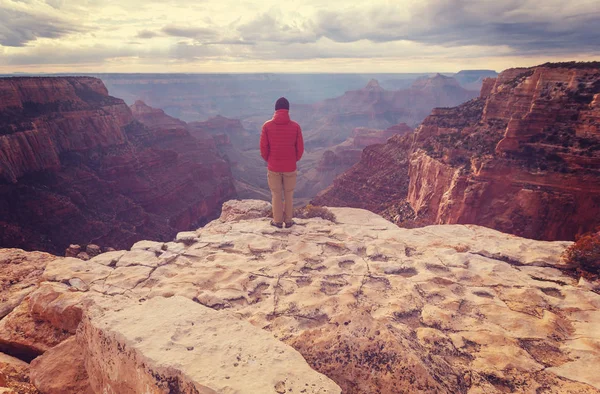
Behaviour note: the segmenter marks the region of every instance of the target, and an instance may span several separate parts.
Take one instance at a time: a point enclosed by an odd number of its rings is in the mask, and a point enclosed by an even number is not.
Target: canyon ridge
[[[316,205],[360,207],[379,213],[401,225],[410,227],[428,224],[477,224],[529,238],[548,240],[572,240],[575,236],[595,229],[600,223],[600,63],[560,63],[524,69],[510,69],[503,72],[495,79],[485,79],[480,96],[457,107],[435,109],[412,134],[391,137],[386,143],[367,147],[363,152],[361,161],[334,181],[333,185],[313,200]]]

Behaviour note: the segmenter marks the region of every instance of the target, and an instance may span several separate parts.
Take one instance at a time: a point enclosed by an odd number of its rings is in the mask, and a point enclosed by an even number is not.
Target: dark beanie
[[[275,108],[275,110],[286,109],[284,110],[289,110],[289,102],[286,98],[282,97],[276,101]]]

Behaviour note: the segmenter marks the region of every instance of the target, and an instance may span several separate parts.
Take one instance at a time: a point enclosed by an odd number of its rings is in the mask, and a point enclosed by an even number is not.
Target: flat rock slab
[[[289,393],[292,386],[313,376],[307,365],[336,382],[346,394],[381,393],[480,393],[525,392],[600,394],[597,369],[600,362],[600,282],[578,281],[565,273],[561,254],[570,243],[534,241],[471,225],[448,225],[401,229],[369,211],[347,208],[332,208],[338,223],[317,218],[297,220],[292,229],[277,229],[269,225],[270,218],[255,213],[269,204],[250,201],[230,201],[224,209],[230,213],[194,232],[190,242],[155,243],[142,241],[132,250],[86,261],[65,258],[48,264],[43,278],[49,281],[0,322],[0,345],[3,331],[15,334],[14,346],[33,343],[39,336],[62,339],[26,318],[30,309],[36,319],[72,334],[91,304],[111,312],[85,320],[77,340],[90,353],[86,357],[97,392],[130,392]],[[288,368],[290,358],[278,354],[272,337],[296,349],[306,361]],[[259,368],[263,358],[284,360],[281,368]],[[235,319],[227,324],[208,316],[236,316],[257,329]],[[25,331],[27,343],[16,333]],[[308,385],[293,393],[318,387]]]
[[[114,310],[92,313],[85,317],[76,337],[84,349],[86,366],[94,392],[127,394],[132,393],[262,393],[287,393],[328,394],[341,393],[341,389],[331,380],[311,369],[299,352],[276,339],[273,335],[227,313],[216,311],[198,304],[184,297],[177,296],[169,298],[156,297],[144,302],[123,306]]]

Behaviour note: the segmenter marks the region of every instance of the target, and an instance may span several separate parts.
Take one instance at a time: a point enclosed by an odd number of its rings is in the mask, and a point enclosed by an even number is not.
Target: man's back
[[[289,110],[281,109],[276,111],[272,119],[268,121],[263,125],[260,142],[261,154],[263,158],[268,164],[268,170],[276,172],[292,172],[297,170],[296,163],[302,156],[304,149],[301,127],[295,122],[290,119]]]

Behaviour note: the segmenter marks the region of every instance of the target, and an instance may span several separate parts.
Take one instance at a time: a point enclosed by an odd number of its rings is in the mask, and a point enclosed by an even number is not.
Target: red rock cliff
[[[469,223],[482,225],[529,238],[550,240],[573,239],[576,234],[591,230],[600,223],[600,136],[598,132],[600,81],[599,63],[564,63],[545,65],[528,69],[511,69],[501,73],[495,81],[486,80],[480,97],[455,108],[435,109],[416,131],[410,144],[397,147],[405,150],[402,154],[391,147],[379,147],[371,156],[377,163],[368,163],[365,158],[349,171],[359,176],[351,181],[345,174],[336,180],[333,187],[314,200],[318,204],[356,206],[383,212],[392,207],[408,203],[421,223]],[[409,160],[398,163],[395,171],[382,170],[394,156],[409,155]],[[388,185],[398,178],[402,180],[398,193],[389,192]],[[357,184],[368,184],[367,191],[360,193]],[[390,203],[372,204],[370,200],[379,201],[388,199]],[[373,189],[382,191],[383,199]]]
[[[214,151],[196,140],[172,118],[168,119],[153,109],[149,110],[136,103],[133,113],[122,100],[109,96],[101,80],[85,77],[66,77],[62,78],[0,78],[0,206],[0,242],[2,246],[62,252],[69,243],[94,243],[123,249],[140,239],[169,239],[178,231],[198,225],[216,216],[221,203],[235,195],[229,166]]]

